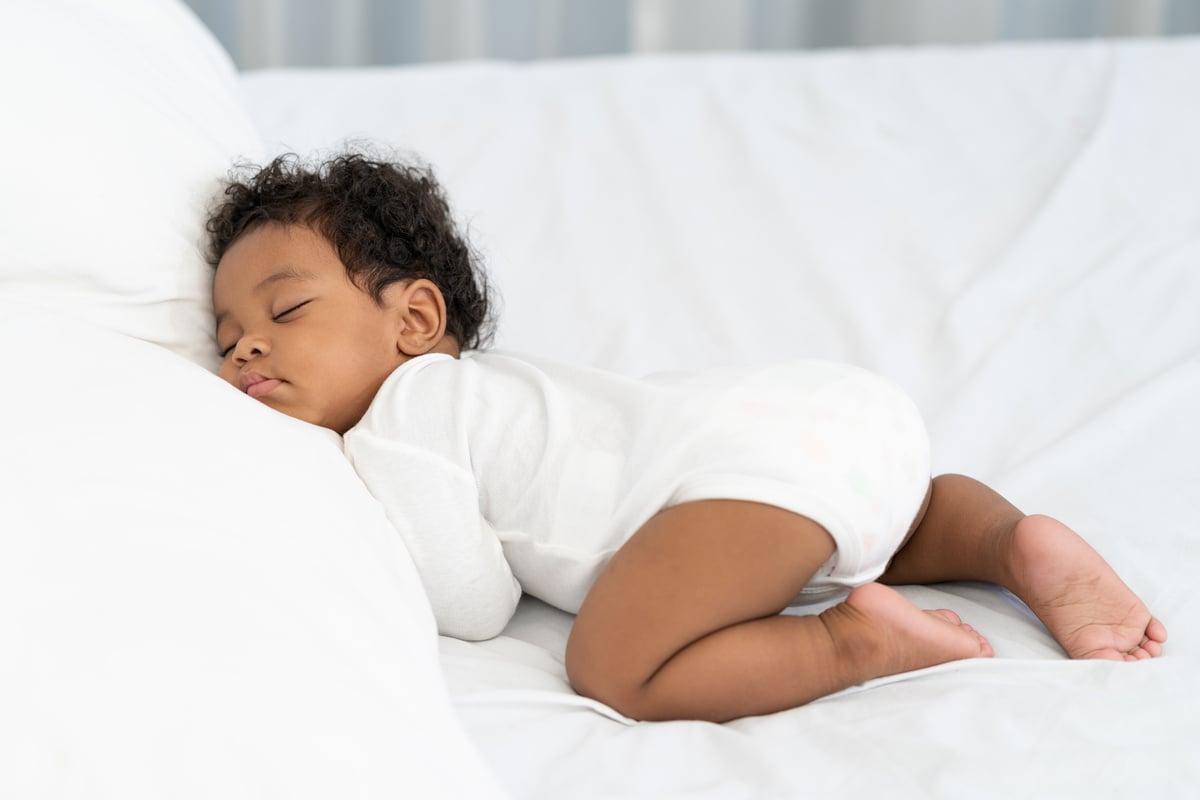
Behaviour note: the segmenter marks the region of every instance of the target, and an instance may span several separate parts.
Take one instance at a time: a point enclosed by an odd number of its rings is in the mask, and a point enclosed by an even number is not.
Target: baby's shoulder
[[[530,394],[548,381],[546,374],[529,360],[508,353],[469,351],[458,357],[446,354],[430,354],[411,359],[394,370],[382,384],[364,418],[364,424],[411,429],[416,423],[429,424],[446,417],[467,418],[501,412],[512,397]]]

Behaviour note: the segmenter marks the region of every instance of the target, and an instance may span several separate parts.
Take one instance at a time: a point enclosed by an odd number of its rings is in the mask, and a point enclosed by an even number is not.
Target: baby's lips
[[[278,379],[264,379],[266,378],[247,384],[246,393],[250,396],[256,398],[261,397],[269,393],[279,386],[283,382]]]
[[[253,397],[259,397],[268,393],[277,387],[281,382],[280,380],[267,377],[255,372],[251,372],[239,375],[239,382],[242,390]]]

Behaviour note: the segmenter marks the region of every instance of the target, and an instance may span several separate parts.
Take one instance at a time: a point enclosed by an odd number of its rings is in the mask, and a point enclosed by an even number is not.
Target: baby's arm
[[[460,466],[433,453],[357,430],[347,437],[345,452],[373,495],[381,501],[392,524],[404,540],[418,570],[441,634],[469,640],[481,640],[498,636],[513,614],[522,591],[503,553],[499,539],[480,514],[478,494],[473,475]]]

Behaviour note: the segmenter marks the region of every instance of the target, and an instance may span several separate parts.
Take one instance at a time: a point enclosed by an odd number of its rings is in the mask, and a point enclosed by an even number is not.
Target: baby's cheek
[[[217,374],[221,379],[230,384],[236,386],[238,385],[237,378],[237,370],[232,364],[230,359],[226,358],[220,367]]]

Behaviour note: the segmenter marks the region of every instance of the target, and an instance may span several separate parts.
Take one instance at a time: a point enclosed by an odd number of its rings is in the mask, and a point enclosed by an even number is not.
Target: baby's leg
[[[873,583],[855,589],[844,603],[815,616],[779,616],[835,549],[832,538],[813,521],[768,505],[733,501],[703,501],[670,508],[652,518],[615,555],[586,598],[572,630],[566,653],[568,675],[575,689],[638,719],[704,719],[718,721],[787,709],[870,679],[963,658],[992,655],[988,643],[949,611],[923,612],[888,587]]]
[[[1026,516],[987,486],[960,475],[942,475],[934,480],[925,515],[906,544],[898,552],[880,581],[893,585],[961,580],[985,580],[1008,588],[1034,611],[1072,658],[1138,659],[1160,656],[1167,631],[1095,550],[1064,524],[1046,516]]]

